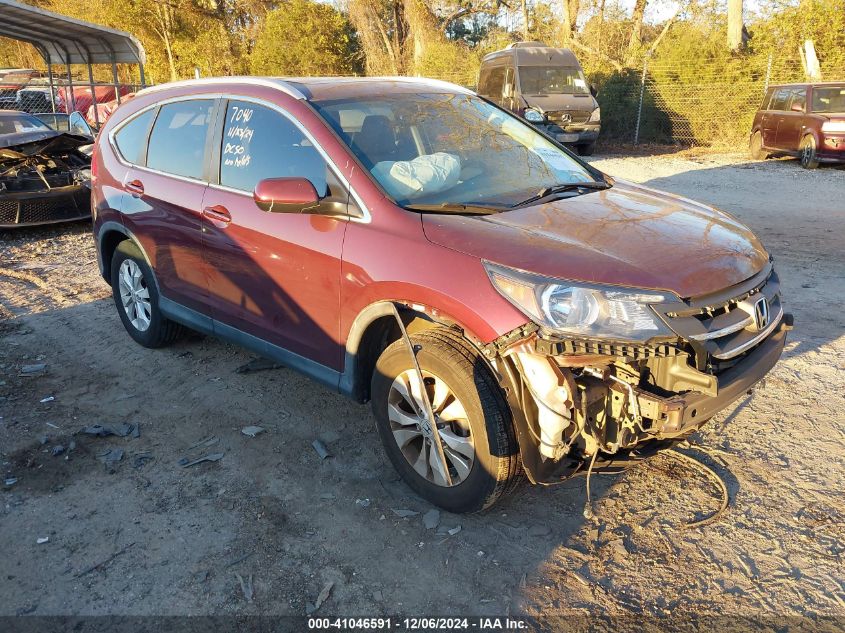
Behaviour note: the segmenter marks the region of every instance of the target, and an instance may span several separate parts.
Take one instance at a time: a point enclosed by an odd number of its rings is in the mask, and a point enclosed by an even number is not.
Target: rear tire
[[[595,141],[590,143],[580,144],[576,146],[580,156],[593,156],[595,149]]]
[[[751,137],[749,144],[749,151],[750,157],[754,160],[765,160],[769,157],[769,153],[763,149],[762,142],[762,134],[757,130]]]
[[[432,503],[452,512],[476,512],[488,508],[517,485],[521,471],[519,452],[509,408],[500,387],[478,352],[458,334],[442,327],[412,335],[412,344],[420,346],[417,358],[425,378],[429,400],[433,403],[443,446],[450,449],[453,457],[447,455],[453,486],[446,486],[442,477],[439,483],[430,459],[419,458],[412,464],[415,455],[424,454],[426,440],[408,420],[417,417],[413,406],[402,409],[398,414],[402,421],[397,423],[397,402],[403,406],[407,402],[397,398],[397,384],[404,384],[410,391],[417,383],[410,383],[416,376],[407,346],[401,339],[388,346],[378,360],[371,384],[372,405],[380,437],[389,458],[400,475],[412,489]],[[466,444],[471,442],[474,452],[469,470],[455,468],[456,438]],[[443,406],[443,402],[456,403],[462,414],[457,416],[447,413],[453,406]],[[438,408],[438,392],[442,387],[448,394]],[[400,446],[403,435],[413,439]],[[454,427],[456,417],[464,432]],[[420,463],[428,475],[419,473]],[[443,437],[451,438],[448,445]]]
[[[164,317],[159,310],[159,297],[153,271],[146,262],[137,246],[128,239],[118,245],[112,257],[111,268],[111,283],[115,305],[122,322],[129,335],[139,344],[148,348],[158,348],[171,344],[181,336],[184,330],[183,326]]]
[[[800,162],[802,167],[806,169],[816,169],[819,165],[819,161],[816,152],[817,151],[815,138],[809,134],[802,137],[800,148]]]

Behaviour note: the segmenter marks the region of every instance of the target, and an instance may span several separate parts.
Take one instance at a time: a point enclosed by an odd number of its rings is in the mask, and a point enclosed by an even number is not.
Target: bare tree
[[[527,0],[521,0],[521,8],[523,16],[523,40],[529,40],[529,15],[527,3]]]
[[[744,47],[743,32],[743,0],[728,0],[727,7],[727,34],[728,46],[731,51],[737,51]]]
[[[628,64],[632,63],[637,53],[642,45],[642,31],[644,14],[648,0],[636,0],[633,10],[632,17],[631,29],[628,48]]]
[[[571,13],[569,0],[560,0],[561,4],[561,12],[559,24],[560,34],[560,39],[562,44],[567,45],[572,38],[573,31]]]

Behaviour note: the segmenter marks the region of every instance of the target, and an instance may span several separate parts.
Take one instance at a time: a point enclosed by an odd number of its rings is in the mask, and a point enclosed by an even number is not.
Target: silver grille
[[[784,313],[781,301],[778,277],[769,264],[765,269],[747,281],[725,292],[686,301],[681,304],[664,304],[659,307],[671,329],[687,341],[700,353],[717,362],[731,360],[754,348],[771,334],[781,322]]]

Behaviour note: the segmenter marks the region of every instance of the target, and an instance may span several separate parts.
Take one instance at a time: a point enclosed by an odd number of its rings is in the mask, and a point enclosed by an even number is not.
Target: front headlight
[[[485,267],[492,282],[498,291],[516,307],[539,325],[563,334],[583,336],[589,338],[606,338],[620,340],[645,341],[655,337],[675,336],[648,305],[676,299],[656,292],[617,287],[567,282],[532,274],[491,263],[485,262]]]
[[[823,132],[830,133],[845,133],[845,121],[825,121],[821,128]]]
[[[524,118],[528,121],[534,123],[540,123],[544,121],[544,116],[538,110],[531,108],[527,108],[524,113]]]
[[[601,112],[600,107],[596,107],[591,114],[588,120],[590,122],[600,122],[601,118]]]

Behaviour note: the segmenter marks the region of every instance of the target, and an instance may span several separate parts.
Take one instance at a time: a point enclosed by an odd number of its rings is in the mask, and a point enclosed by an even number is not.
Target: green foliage
[[[269,12],[265,18],[250,58],[251,69],[254,74],[265,75],[291,75],[295,76],[352,74],[361,71],[361,62],[357,39],[349,21],[345,16],[330,5],[304,0],[290,0],[279,8]]]

